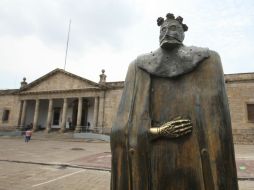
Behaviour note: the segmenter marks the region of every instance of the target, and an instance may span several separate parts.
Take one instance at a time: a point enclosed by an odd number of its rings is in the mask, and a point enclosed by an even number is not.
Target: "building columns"
[[[51,128],[52,119],[53,105],[53,99],[49,99],[48,113],[47,116],[46,131],[46,132],[50,132]]]
[[[99,133],[102,133],[103,132],[104,122],[104,106],[105,92],[103,92],[102,96],[99,97],[99,104],[98,108],[99,106],[98,113],[98,119],[97,124],[96,128],[97,127],[96,131]]]
[[[98,118],[98,112],[99,106],[98,108],[99,104],[99,97],[95,97],[94,100],[94,106],[93,121],[93,128],[97,128]]]
[[[78,102],[78,108],[77,119],[77,123],[76,127],[75,132],[81,132],[81,125],[82,113],[83,99],[82,97],[79,97]]]
[[[25,127],[25,125],[24,127],[25,123],[26,111],[27,104],[27,100],[23,100],[23,104],[22,108],[21,119],[20,126],[21,130],[26,128]]]
[[[38,124],[39,110],[40,100],[38,99],[36,99],[35,108],[34,116],[33,123],[33,131],[39,130],[38,129]]]
[[[60,127],[61,128],[60,131],[63,132],[65,131],[66,127],[66,121],[67,109],[68,105],[67,102],[67,98],[64,98],[63,109],[62,115],[62,119]]]
[[[21,118],[22,112],[23,102],[21,99],[19,102],[19,114],[17,126],[18,129],[21,129]]]

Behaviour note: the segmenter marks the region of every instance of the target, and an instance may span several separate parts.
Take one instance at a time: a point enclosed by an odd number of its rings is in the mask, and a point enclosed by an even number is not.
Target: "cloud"
[[[42,42],[37,38],[33,36],[19,38],[9,37],[0,38],[0,44],[4,44],[4,46],[0,46],[0,56],[3,61],[1,63],[1,75],[3,73],[8,76],[5,80],[0,80],[1,81],[0,85],[4,88],[14,88],[13,83],[9,84],[9,80],[13,80],[10,76],[19,76],[18,82],[16,85],[16,89],[19,82],[23,77],[27,77],[30,82],[52,70],[63,65],[64,61],[64,51],[59,49],[49,48]]]
[[[205,47],[218,51],[221,56],[225,72],[229,73],[246,72],[253,72],[254,69],[251,62],[254,49],[253,23],[254,17],[254,1],[226,0],[203,1],[199,0],[188,1],[182,0],[109,0],[100,1],[86,0],[13,0],[0,0],[0,47],[1,69],[0,74],[1,78],[0,88],[17,88],[24,75],[27,77],[28,83],[56,68],[63,68],[69,20],[72,21],[66,70],[97,82],[101,69],[105,69],[109,81],[124,80],[129,63],[140,54],[149,52],[159,47],[158,39],[159,29],[156,24],[157,17],[164,16],[169,12],[182,16],[189,28],[184,44]],[[14,86],[13,77],[17,82]]]
[[[9,35],[17,37],[21,37],[35,35],[48,46],[61,45],[65,44],[68,29],[69,19],[72,19],[71,32],[71,41],[73,50],[78,50],[83,47],[88,48],[97,44],[106,43],[111,44],[115,47],[120,47],[122,38],[121,34],[129,24],[135,20],[136,14],[128,3],[129,2],[113,0],[107,0],[99,2],[95,2],[79,0],[74,1],[66,0],[51,1],[47,0],[41,1],[26,0],[22,1],[17,0],[13,0],[11,4],[9,1],[2,1],[0,5],[0,11],[1,15],[0,22],[0,28],[5,29],[0,31],[1,35]]]

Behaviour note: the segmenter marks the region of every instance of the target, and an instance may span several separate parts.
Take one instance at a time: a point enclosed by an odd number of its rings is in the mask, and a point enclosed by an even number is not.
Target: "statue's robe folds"
[[[111,190],[237,190],[238,188],[230,117],[224,81],[224,77],[219,55],[215,52],[207,50],[209,55],[195,61],[192,67],[182,65],[185,69],[177,69],[176,65],[168,68],[168,73],[159,67],[159,70],[155,68],[156,64],[160,64],[161,60],[156,56],[157,52],[151,54],[138,57],[129,67],[125,82],[125,85],[115,121],[112,127],[111,139],[112,161]],[[169,121],[178,116],[191,119],[193,125],[193,129],[192,133],[175,139],[161,138],[154,140],[149,139],[148,131],[152,126],[152,121],[161,122]],[[151,56],[156,57],[151,67]],[[187,61],[186,64],[192,64]],[[170,61],[166,64],[171,64]]]

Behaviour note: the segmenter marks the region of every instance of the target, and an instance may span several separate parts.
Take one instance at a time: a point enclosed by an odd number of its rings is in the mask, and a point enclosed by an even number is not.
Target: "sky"
[[[189,29],[185,34],[184,45],[206,47],[219,53],[223,64],[224,73],[243,73],[254,72],[254,61],[252,60],[254,52],[254,1],[249,0],[144,0],[39,0],[0,0],[0,89],[11,89],[18,88],[24,76],[29,83],[57,68],[64,69],[68,29],[70,20],[71,24],[69,43],[66,66],[67,71],[98,83],[101,70],[105,69],[108,82],[124,80],[130,62],[134,60],[138,55],[152,51],[159,47],[159,28],[156,23],[157,17],[164,17],[169,12],[184,18],[183,23],[187,24]]]

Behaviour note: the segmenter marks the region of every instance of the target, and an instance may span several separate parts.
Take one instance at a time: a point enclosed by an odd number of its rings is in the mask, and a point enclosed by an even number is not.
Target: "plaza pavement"
[[[37,134],[32,137],[32,139],[29,143],[25,143],[22,137],[0,137],[0,190],[27,190],[31,189],[38,190],[53,190],[57,189],[68,190],[110,190],[110,162],[111,156],[109,143],[96,140],[79,140],[70,138],[68,135],[63,135],[57,138]],[[254,145],[235,145],[236,159],[239,183],[240,190],[254,190]]]

